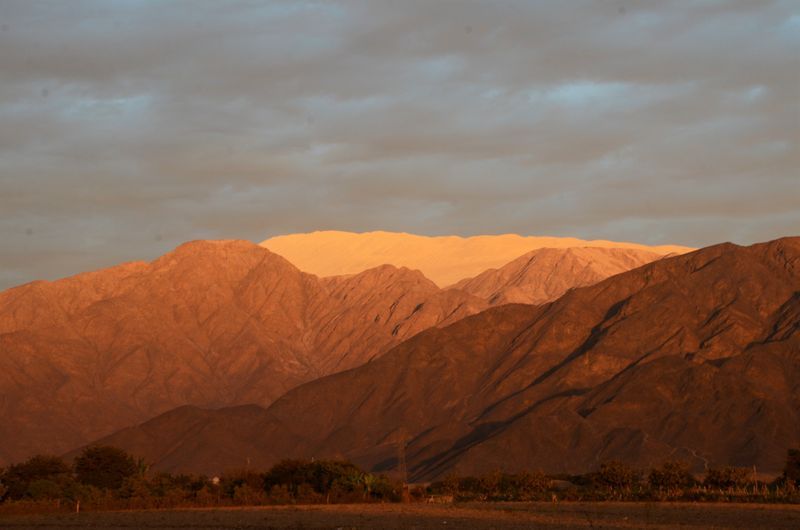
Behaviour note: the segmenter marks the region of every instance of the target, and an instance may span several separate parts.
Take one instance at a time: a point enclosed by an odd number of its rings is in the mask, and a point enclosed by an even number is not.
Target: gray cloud
[[[152,258],[183,241],[198,238],[245,238],[257,241],[275,234],[318,229],[397,230],[429,234],[525,233],[702,246],[725,240],[747,243],[800,232],[800,98],[800,10],[795,2],[456,2],[176,2],[156,4],[132,0],[125,2],[0,2],[0,156],[0,288],[39,278],[54,278],[127,260]]]

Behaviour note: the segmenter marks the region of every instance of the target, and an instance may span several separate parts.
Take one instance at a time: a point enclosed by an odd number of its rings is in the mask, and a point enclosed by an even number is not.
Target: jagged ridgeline
[[[388,470],[396,467],[401,444],[411,480],[435,479],[453,472],[467,476],[497,469],[584,472],[611,458],[647,469],[667,459],[685,459],[696,471],[708,466],[756,466],[759,472],[779,474],[784,467],[786,450],[800,439],[800,295],[800,238],[787,238],[743,248],[727,243],[680,256],[662,259],[587,287],[573,289],[555,301],[544,305],[499,305],[445,327],[426,330],[365,365],[302,385],[281,397],[268,408],[254,407],[212,411],[184,407],[102,440],[139,453],[165,469],[201,470],[238,464],[243,454],[263,468],[284,457],[346,457],[369,470]]]
[[[316,378],[363,365],[425,329],[447,325],[506,300],[540,302],[556,298],[571,287],[585,285],[662,257],[648,248],[579,248],[533,249],[521,258],[452,288],[440,288],[419,270],[409,269],[395,251],[373,257],[380,265],[343,276],[321,277],[303,272],[280,255],[245,241],[197,241],[183,245],[151,263],[131,263],[54,282],[34,282],[0,293],[0,439],[0,463],[14,462],[36,453],[60,454],[183,405],[210,408],[256,404],[265,407],[292,388]],[[422,238],[446,251],[453,242]],[[325,245],[311,247],[319,254]]]

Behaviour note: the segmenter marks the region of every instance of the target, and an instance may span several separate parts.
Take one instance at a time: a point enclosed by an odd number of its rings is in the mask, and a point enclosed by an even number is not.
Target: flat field
[[[235,508],[97,512],[0,516],[0,528],[132,528],[155,529],[195,528],[236,529],[267,528],[292,529],[296,528],[355,529],[382,528],[395,529],[462,529],[522,528],[551,529],[581,528],[598,529],[663,529],[674,528],[721,529],[764,528],[797,530],[800,526],[800,506],[790,505],[660,503],[564,503],[559,504],[543,503],[475,503],[451,505],[395,504],[286,506]]]

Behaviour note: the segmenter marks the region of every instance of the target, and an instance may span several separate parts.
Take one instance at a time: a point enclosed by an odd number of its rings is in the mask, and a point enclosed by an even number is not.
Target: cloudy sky
[[[702,246],[725,240],[746,243],[800,233],[800,4],[796,1],[523,2],[413,1],[393,2],[192,2],[0,0],[0,289],[37,278],[53,278],[134,259],[151,259],[188,239],[239,238],[258,241],[277,234],[325,229],[363,231],[380,229],[429,234],[489,234],[510,232]]]

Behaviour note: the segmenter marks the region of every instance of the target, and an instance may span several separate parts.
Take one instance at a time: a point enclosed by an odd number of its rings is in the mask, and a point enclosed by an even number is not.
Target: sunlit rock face
[[[432,237],[379,231],[362,233],[331,231],[319,231],[310,233],[279,236],[263,241],[261,245],[286,258],[301,270],[321,276],[353,274],[383,264],[390,264],[419,270],[438,285],[444,287],[477,275],[491,268],[499,268],[530,251],[543,248],[573,248],[580,247],[630,249],[661,255],[686,253],[691,248],[678,246],[652,246],[606,241],[588,241],[572,238],[540,237],[526,237],[513,234],[467,237],[448,236]]]

